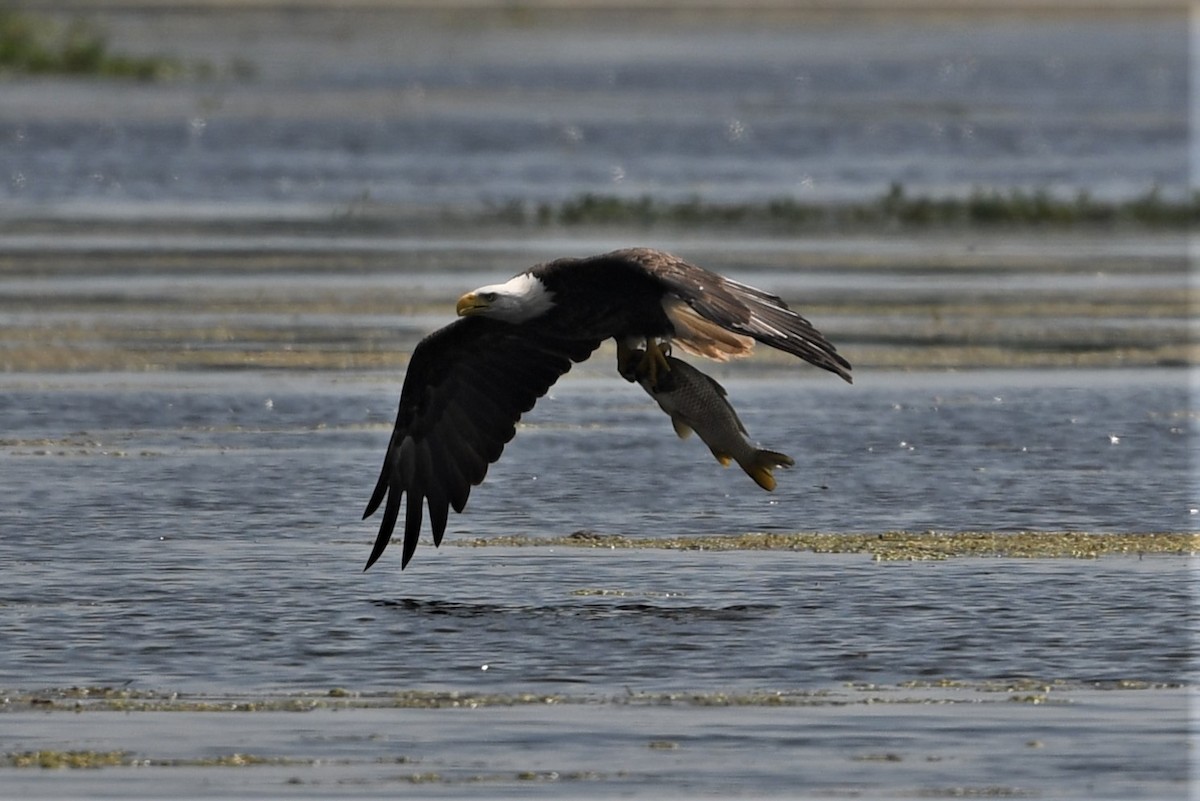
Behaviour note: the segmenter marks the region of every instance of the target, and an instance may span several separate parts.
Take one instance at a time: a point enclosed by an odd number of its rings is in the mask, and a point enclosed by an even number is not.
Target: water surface
[[[1182,680],[1185,668],[1185,564],[1175,560],[1019,563],[890,564],[797,554],[533,551],[422,546],[407,572],[391,552],[369,574],[360,572],[376,523],[358,520],[385,448],[398,382],[383,376],[286,377],[251,374],[9,378],[0,413],[4,432],[3,512],[8,646],[0,658],[0,686],[120,684],[181,689],[372,688],[464,680],[508,690],[555,680],[606,693],[633,681],[644,687],[817,686],[855,679],[893,681],[924,676]],[[1016,530],[1188,531],[1198,503],[1187,476],[1192,416],[1183,372],[1144,371],[1123,373],[1004,372],[876,377],[851,388],[817,378],[728,379],[730,395],[754,436],[798,459],[772,495],[761,491],[737,469],[722,470],[697,440],[677,441],[665,417],[641,391],[617,379],[569,378],[538,406],[446,535],[449,542],[499,535],[560,536],[581,529],[643,537],[759,531]],[[572,591],[599,588],[629,595],[575,596]]]
[[[819,201],[876,198],[895,182],[915,193],[964,194],[975,188],[1026,188],[1125,200],[1157,186],[1173,197],[1187,192],[1188,25],[1180,14],[1021,16],[819,16],[781,13],[699,16],[622,12],[479,14],[397,12],[230,11],[220,13],[111,13],[102,20],[115,49],[166,54],[223,68],[234,61],[252,65],[254,78],[195,80],[158,86],[87,81],[8,80],[4,88],[0,195],[9,214],[162,215],[278,216],[290,208],[337,208],[342,214],[364,203],[479,209],[509,203],[557,202],[586,192],[734,203],[784,196]]]

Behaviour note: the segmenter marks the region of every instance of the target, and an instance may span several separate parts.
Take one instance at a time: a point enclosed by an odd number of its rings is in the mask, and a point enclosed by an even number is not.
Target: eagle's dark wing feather
[[[765,344],[797,356],[814,365],[835,373],[848,382],[852,382],[850,363],[838,353],[834,345],[804,317],[789,308],[780,297],[730,279],[723,278],[723,288],[742,302],[751,312],[749,320],[739,319],[729,327],[736,332],[746,334]],[[693,307],[712,322],[722,322],[705,312],[701,304]]]
[[[751,337],[759,342],[795,355],[816,366],[832,372],[851,382],[851,365],[836,349],[807,319],[790,309],[780,297],[693,265],[664,252],[646,249],[635,249],[620,252],[623,256],[636,262],[652,274],[674,295],[685,302],[704,318],[728,330]]]
[[[399,513],[402,495],[408,494],[404,528],[402,568],[408,564],[416,547],[423,522],[423,506],[428,505],[435,546],[441,543],[451,506],[459,513],[465,507],[471,486],[479,484],[515,433],[516,423],[573,363],[585,360],[600,343],[552,337],[531,327],[504,323],[482,317],[464,317],[428,336],[415,348],[403,384],[396,423],[376,487],[363,515],[370,517],[385,501],[383,519],[365,570],[377,560],[389,544]]]

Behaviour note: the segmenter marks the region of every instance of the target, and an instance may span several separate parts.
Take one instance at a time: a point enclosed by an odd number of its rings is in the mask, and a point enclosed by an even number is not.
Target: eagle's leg
[[[631,383],[637,381],[637,369],[644,355],[644,350],[634,347],[628,340],[617,338],[617,368],[620,375]]]
[[[661,344],[653,339],[648,339],[646,350],[638,369],[640,374],[647,374],[650,387],[656,388],[658,383],[659,372],[666,373],[671,369],[666,359],[670,352],[670,344]]]
[[[666,343],[659,343],[656,339],[648,338],[646,342],[646,348],[636,368],[636,375],[640,377],[646,377],[650,388],[657,388],[659,375],[670,371],[670,366],[665,357],[670,353],[670,346]]]

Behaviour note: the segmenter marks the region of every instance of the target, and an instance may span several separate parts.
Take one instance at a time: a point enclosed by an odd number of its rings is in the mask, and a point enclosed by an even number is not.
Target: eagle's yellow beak
[[[489,305],[486,299],[481,297],[474,292],[470,292],[460,297],[456,306],[456,311],[458,316],[465,316],[478,313],[487,309]]]

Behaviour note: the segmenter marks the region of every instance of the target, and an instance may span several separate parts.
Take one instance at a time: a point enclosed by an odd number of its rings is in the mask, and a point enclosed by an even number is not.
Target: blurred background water
[[[212,79],[146,84],[53,79],[7,80],[0,117],[0,195],[8,214],[32,208],[108,215],[137,213],[278,214],[286,206],[348,209],[355,202],[461,207],[563,200],[585,192],[746,203],[780,196],[823,201],[877,197],[895,182],[916,193],[942,195],[1018,187],[1125,199],[1157,187],[1173,197],[1187,193],[1188,27],[1179,14],[948,15],[872,16],[738,12],[736,5],[722,13],[480,10],[410,11],[257,10],[225,13],[109,11],[97,16],[115,50],[166,55],[215,70]]]

